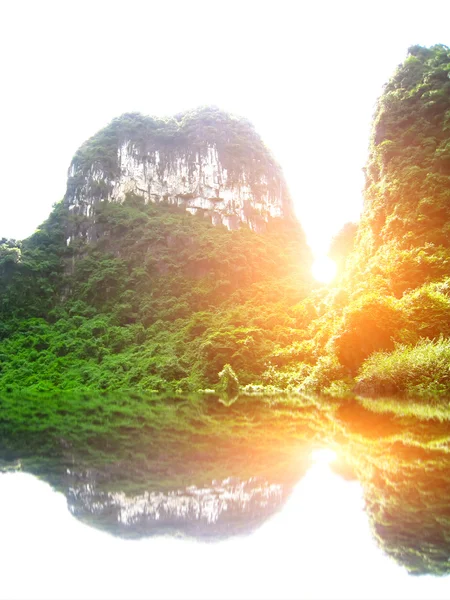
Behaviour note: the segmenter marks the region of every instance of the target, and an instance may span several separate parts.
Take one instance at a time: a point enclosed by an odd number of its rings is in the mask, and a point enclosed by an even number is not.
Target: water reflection
[[[100,446],[96,440],[87,447],[66,446],[52,456],[21,455],[23,468],[50,482],[63,496],[25,473],[0,475],[0,497],[2,544],[8,594],[1,591],[0,596],[41,596],[165,597],[450,598],[450,581],[445,577],[412,577],[407,574],[447,575],[450,571],[450,434],[447,421],[373,410],[359,401],[286,398],[241,400],[228,407],[209,401],[195,404],[192,415],[187,409],[177,421],[180,430],[164,427],[138,438],[139,452],[130,453],[130,435],[119,445]],[[58,575],[49,583],[49,564],[57,564]],[[33,573],[34,581],[20,577],[22,568]],[[75,578],[66,561],[81,575]],[[64,581],[70,581],[70,590],[64,589]],[[213,545],[198,542],[215,541]]]
[[[114,525],[114,533],[124,536],[138,536],[168,533],[214,538],[220,536],[248,532],[261,524],[284,502],[286,491],[282,486],[255,478],[243,481],[233,478],[227,478],[221,482],[213,481],[209,487],[200,488],[194,485],[184,489],[164,491],[146,491],[140,495],[130,496],[123,492],[104,492],[96,489],[95,483],[86,483],[76,487],[70,487],[67,494],[69,510],[76,516],[86,520],[87,514],[96,520],[98,524],[102,521]]]
[[[414,574],[433,574],[440,575],[450,573],[450,430],[448,421],[433,419],[422,420],[375,413],[362,408],[340,407],[336,416],[345,428],[348,441],[345,452],[364,491],[366,510],[374,537],[383,551]]]
[[[82,524],[67,511],[63,496],[32,476],[21,473],[0,475],[0,491],[3,509],[0,515],[0,526],[2,533],[2,577],[0,592],[2,598],[223,598],[447,598],[450,582],[445,578],[412,578],[379,550],[373,540],[365,514],[362,488],[356,481],[349,482],[334,474],[326,463],[313,465],[292,491],[283,508],[246,537],[232,537],[212,545],[170,536],[123,540]]]

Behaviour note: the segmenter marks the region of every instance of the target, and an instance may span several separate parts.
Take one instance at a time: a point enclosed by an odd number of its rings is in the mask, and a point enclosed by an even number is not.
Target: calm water
[[[235,436],[223,431],[224,415],[220,415],[220,432],[209,408],[207,426],[175,439],[165,432],[152,456],[107,460],[108,456],[81,458],[72,447],[56,459],[20,458],[22,471],[0,473],[0,598],[450,598],[450,498],[449,423],[376,414],[343,406],[318,407],[307,400],[300,406],[270,405],[271,425],[266,421],[267,405],[253,405],[250,419],[247,405],[227,409]],[[237,424],[245,423],[245,435],[239,434]]]

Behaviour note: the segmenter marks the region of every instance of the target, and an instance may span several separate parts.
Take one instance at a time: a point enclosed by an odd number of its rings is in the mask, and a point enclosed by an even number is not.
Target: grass
[[[415,346],[399,345],[391,352],[377,352],[372,355],[364,362],[356,379],[357,384],[355,389],[359,393],[375,395],[393,395],[403,394],[408,396],[429,399],[440,397],[450,397],[450,340],[442,338],[434,341],[426,340],[420,340]]]

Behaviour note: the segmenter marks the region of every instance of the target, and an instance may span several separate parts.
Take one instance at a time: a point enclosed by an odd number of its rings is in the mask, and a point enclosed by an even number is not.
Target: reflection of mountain
[[[128,495],[123,492],[109,492],[98,490],[94,483],[85,483],[69,489],[67,494],[70,511],[77,517],[98,527],[104,528],[117,535],[135,537],[168,533],[207,538],[220,538],[226,536],[249,532],[261,524],[283,504],[290,490],[285,486],[254,478],[244,481],[232,478],[220,482],[214,481],[210,487],[200,488],[192,485],[184,489],[161,491],[148,490],[138,495]]]
[[[122,537],[136,537],[167,533],[205,538],[230,536],[250,531],[260,525],[283,505],[293,486],[303,475],[309,466],[308,457],[311,443],[319,434],[324,415],[312,401],[298,398],[283,398],[241,398],[228,407],[212,398],[174,399],[170,410],[170,399],[164,399],[164,420],[144,429],[140,423],[126,430],[112,418],[109,423],[111,435],[77,441],[75,431],[70,441],[58,439],[49,452],[52,460],[24,458],[24,468],[49,481],[66,496],[71,511],[78,519]],[[40,444],[35,454],[42,457],[45,451]],[[34,437],[27,448],[36,447]]]
[[[338,459],[332,470],[346,479],[358,479],[363,488],[367,512],[375,539],[384,552],[413,573],[450,574],[450,412],[448,407],[434,407],[436,417],[432,419],[422,404],[370,400],[328,401],[284,396],[280,398],[241,398],[228,408],[210,399],[186,404],[184,412],[177,411],[177,429],[169,424],[139,434],[110,437],[109,447],[94,438],[90,446],[61,445],[51,460],[22,458],[24,468],[44,478],[65,494],[71,512],[79,519],[95,527],[123,537],[138,537],[163,534],[209,539],[223,538],[252,531],[283,507],[294,486],[308,470],[311,447],[331,447],[337,451]]]

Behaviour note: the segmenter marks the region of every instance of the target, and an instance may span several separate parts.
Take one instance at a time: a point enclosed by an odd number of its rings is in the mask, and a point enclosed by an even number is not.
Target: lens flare
[[[312,273],[315,279],[323,283],[327,284],[331,282],[335,278],[337,271],[337,267],[335,261],[326,256],[321,256],[316,258],[312,266]]]

